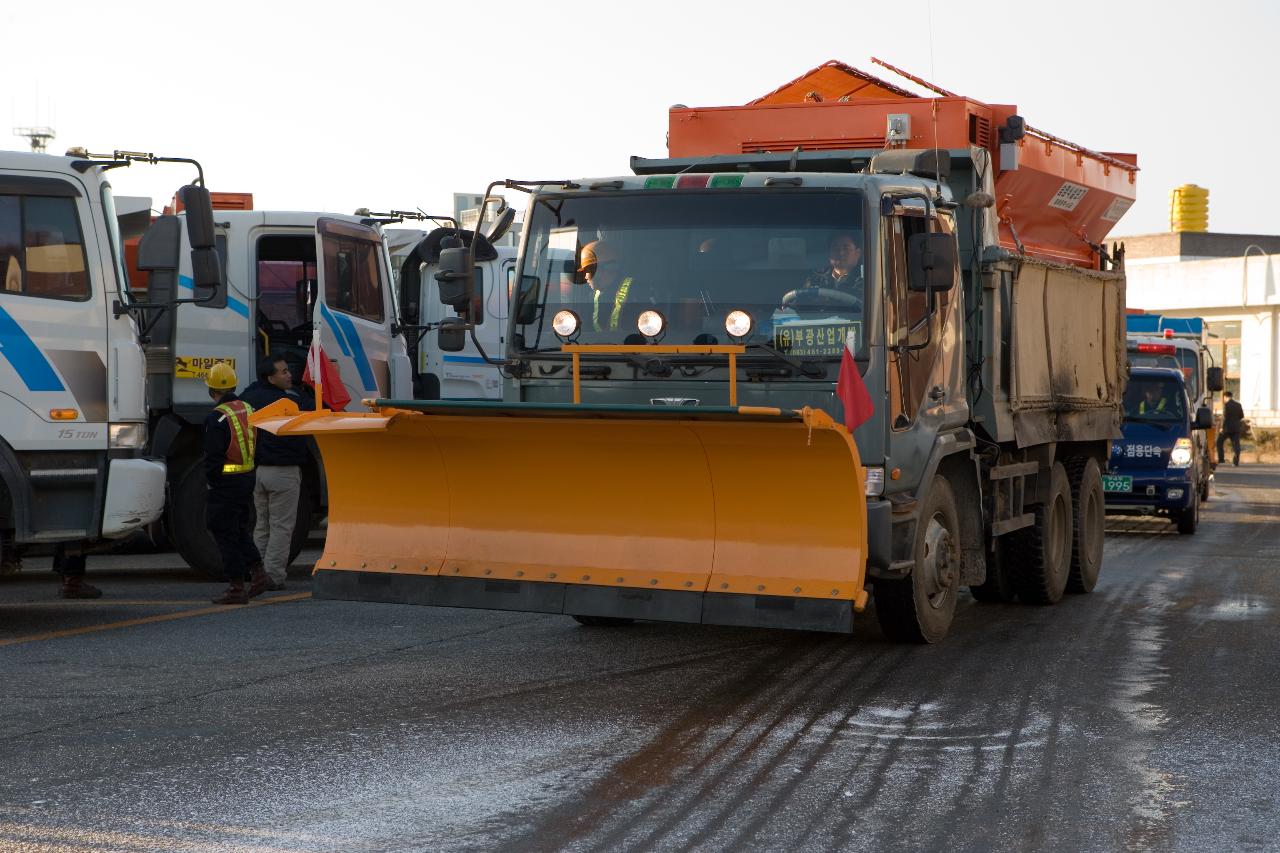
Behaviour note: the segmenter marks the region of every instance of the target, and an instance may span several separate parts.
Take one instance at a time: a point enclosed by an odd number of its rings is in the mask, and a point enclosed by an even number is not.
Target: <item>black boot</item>
[[[230,583],[222,595],[216,598],[212,599],[212,603],[222,605],[238,605],[247,604],[249,600],[249,596],[244,587],[243,583],[239,581],[235,581]]]
[[[59,593],[60,597],[66,599],[96,599],[102,597],[102,590],[85,582],[83,575],[72,575],[63,577]]]

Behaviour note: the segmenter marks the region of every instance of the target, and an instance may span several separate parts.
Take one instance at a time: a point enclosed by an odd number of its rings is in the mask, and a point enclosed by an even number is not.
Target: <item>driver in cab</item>
[[[852,232],[838,232],[831,237],[828,246],[828,266],[810,275],[805,281],[804,289],[816,288],[839,291],[855,297],[860,307],[863,291],[863,279],[860,242]]]
[[[1143,390],[1143,397],[1139,402],[1138,415],[1146,415],[1166,412],[1169,402],[1163,393],[1163,384],[1148,383]]]
[[[598,240],[583,246],[581,253],[579,271],[592,291],[591,323],[596,332],[618,330],[634,284],[633,277],[623,275],[620,269],[621,261],[620,254],[612,244],[604,240]]]

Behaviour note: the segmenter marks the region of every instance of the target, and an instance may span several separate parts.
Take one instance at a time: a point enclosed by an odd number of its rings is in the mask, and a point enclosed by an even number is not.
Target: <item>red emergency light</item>
[[[1174,333],[1172,329],[1166,328],[1163,333],[1163,337],[1167,339],[1171,339],[1174,337]]]
[[[1142,343],[1137,345],[1136,352],[1145,353],[1175,355],[1177,351],[1176,346],[1172,345]],[[1168,338],[1172,335],[1166,335]]]

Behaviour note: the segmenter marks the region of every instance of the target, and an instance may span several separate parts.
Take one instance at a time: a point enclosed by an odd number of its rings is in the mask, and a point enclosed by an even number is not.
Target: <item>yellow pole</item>
[[[581,403],[580,377],[579,373],[580,361],[580,354],[575,350],[572,354],[573,390],[573,401],[576,405]]]
[[[729,378],[729,406],[737,406],[737,385],[736,364],[737,352],[730,352],[728,356],[730,377]]]

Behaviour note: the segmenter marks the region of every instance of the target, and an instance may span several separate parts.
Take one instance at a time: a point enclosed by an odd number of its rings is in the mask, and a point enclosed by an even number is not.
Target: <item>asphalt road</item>
[[[1280,566],[1280,468],[1226,469],[1197,536],[1181,538],[1163,521],[1110,519],[1103,576],[1096,592],[1047,608],[963,603],[951,637],[939,647],[905,647],[884,642],[870,617],[851,638],[644,623],[626,628],[582,628],[567,618],[310,600],[305,577],[245,608],[214,608],[205,602],[217,586],[191,581],[167,555],[94,559],[89,574],[108,594],[96,602],[60,602],[51,576],[32,560],[26,573],[0,582],[0,850],[989,850],[1276,850],[1280,836],[1280,662],[1276,655]]]

